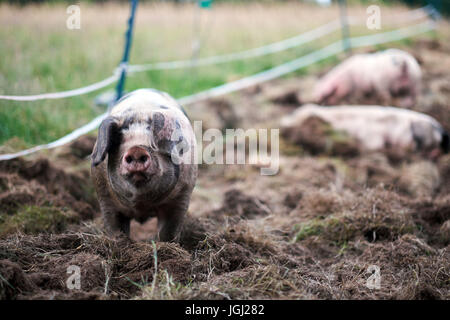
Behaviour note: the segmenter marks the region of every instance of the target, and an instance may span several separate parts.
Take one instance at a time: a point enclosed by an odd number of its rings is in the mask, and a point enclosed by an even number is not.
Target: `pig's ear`
[[[165,128],[167,125],[165,118],[165,116],[160,112],[155,112],[152,117],[152,122],[153,134],[158,137],[164,138],[164,136],[169,134]]]
[[[153,129],[153,134],[155,138],[158,149],[163,153],[173,156],[177,157],[183,155],[189,148],[188,144],[185,138],[179,121],[166,116],[159,112],[155,112],[152,119]]]
[[[101,122],[98,132],[98,136],[97,141],[91,156],[92,165],[96,166],[102,162],[105,158],[110,149],[113,144],[113,140],[115,133],[118,129],[118,122],[116,118],[110,116],[105,119]]]

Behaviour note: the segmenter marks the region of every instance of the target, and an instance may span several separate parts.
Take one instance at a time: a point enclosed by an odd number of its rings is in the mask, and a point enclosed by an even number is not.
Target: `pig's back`
[[[173,116],[179,119],[187,119],[187,115],[177,101],[168,94],[164,92],[153,89],[138,89],[122,97],[112,109],[111,111],[111,115],[116,116],[122,116],[126,113],[132,113],[138,116],[140,115],[144,117],[153,112],[156,111]]]
[[[327,120],[333,122],[346,122],[351,123],[357,119],[369,123],[381,123],[387,126],[391,126],[396,123],[405,122],[421,121],[428,122],[439,128],[440,124],[433,118],[425,114],[410,110],[400,108],[380,106],[335,106],[333,107],[316,107],[318,112]]]
[[[413,55],[405,51],[398,49],[392,48],[381,52],[377,53],[380,60],[391,64],[396,67],[401,66],[402,62],[406,62],[408,66],[408,71],[411,76],[415,78],[421,78],[421,69],[419,64]]]
[[[324,107],[311,105],[297,113],[295,118],[301,122],[311,116],[318,116],[332,125],[334,129],[341,130],[358,139],[366,149],[373,150],[382,148],[387,140],[393,145],[403,146],[411,144],[413,140],[411,129],[411,124],[416,122],[425,123],[435,128],[438,133],[441,129],[440,124],[433,118],[425,114],[409,110],[391,107],[371,106],[346,106]]]

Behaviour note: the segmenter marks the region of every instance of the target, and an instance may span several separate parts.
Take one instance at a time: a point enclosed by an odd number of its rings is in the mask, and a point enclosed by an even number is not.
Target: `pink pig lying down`
[[[328,124],[333,130],[343,132],[356,141],[360,150],[365,151],[377,151],[389,149],[407,152],[415,152],[422,151],[432,158],[449,151],[450,147],[449,135],[435,119],[425,114],[400,108],[379,106],[342,106],[324,107],[311,104],[299,108],[292,114],[285,117],[281,120],[281,130],[290,130],[305,125],[309,119],[317,118]]]
[[[334,68],[319,80],[314,89],[313,95],[313,99],[315,103],[327,105],[333,105],[341,103],[345,99],[349,99],[356,100],[358,103],[365,102],[370,98],[377,103],[384,105],[394,104],[400,107],[411,107],[415,105],[417,98],[420,92],[422,76],[420,66],[414,57],[408,53],[397,49],[390,49],[370,54],[359,54],[352,56]]]

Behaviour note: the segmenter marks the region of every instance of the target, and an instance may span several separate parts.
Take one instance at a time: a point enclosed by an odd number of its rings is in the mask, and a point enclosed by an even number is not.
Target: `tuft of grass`
[[[141,295],[134,299],[152,300],[156,299],[161,300],[186,299],[192,292],[192,282],[188,282],[187,284],[183,284],[179,282],[174,280],[172,276],[166,269],[162,269],[164,270],[160,270],[153,275],[153,279],[151,284],[139,285],[137,284],[141,290]]]
[[[0,237],[17,232],[22,232],[26,234],[36,234],[46,232],[58,233],[64,231],[69,223],[75,223],[79,221],[79,216],[72,211],[57,209],[53,207],[24,206],[17,211],[14,215],[4,215],[0,216]]]
[[[282,137],[281,137],[279,142],[280,144],[279,149],[281,154],[288,156],[296,156],[303,155],[304,151],[299,145],[292,143],[286,139]]]
[[[387,240],[391,241],[396,239],[403,234],[412,234],[418,230],[411,217],[403,212],[392,212],[381,215],[374,215],[362,212],[345,212],[331,215],[322,220],[318,219],[309,220],[293,227],[295,233],[292,239],[293,243],[305,240],[312,237],[316,236],[323,240],[331,241],[340,246],[346,247],[348,242],[357,239],[364,239],[370,242],[383,241]]]
[[[323,232],[324,226],[324,221],[314,219],[298,225],[294,226],[294,230],[298,230],[295,235],[292,241],[292,242],[296,242],[301,241],[309,237],[321,234]]]

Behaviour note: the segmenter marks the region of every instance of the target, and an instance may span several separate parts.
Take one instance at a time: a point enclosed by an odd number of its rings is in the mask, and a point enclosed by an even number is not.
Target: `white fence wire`
[[[188,96],[178,99],[178,102],[183,105],[191,104],[203,100],[233,92],[259,84],[279,77],[295,71],[332,56],[344,51],[344,49],[342,41],[337,41],[321,49],[315,51],[296,59],[273,68],[236,81],[228,83]],[[430,31],[435,29],[435,23],[430,21],[419,24],[373,35],[362,36],[349,38],[352,47],[356,48],[369,46],[396,41],[407,38]],[[97,128],[103,119],[107,117],[107,112],[97,117],[87,124],[75,130],[69,134],[51,143],[36,146],[19,152],[0,155],[0,161],[13,159],[18,157],[27,155],[42,150],[55,148],[64,145]]]
[[[263,56],[275,53],[280,52],[306,44],[339,30],[341,26],[339,20],[335,20],[293,37],[256,48],[239,52],[214,56],[192,60],[182,60],[163,62],[159,62],[151,64],[139,64],[127,66],[127,73],[134,73],[155,70],[166,70],[213,65]],[[35,101],[45,99],[58,99],[72,97],[82,95],[102,89],[116,82],[119,78],[119,70],[122,66],[117,69],[113,75],[105,79],[85,87],[61,92],[39,94],[33,95],[0,95],[0,100],[25,101]],[[398,14],[395,18],[395,22],[413,21],[431,16],[429,10],[427,6]],[[360,25],[365,23],[365,20],[357,17],[348,17],[348,25]]]

